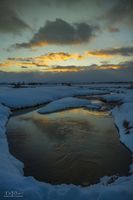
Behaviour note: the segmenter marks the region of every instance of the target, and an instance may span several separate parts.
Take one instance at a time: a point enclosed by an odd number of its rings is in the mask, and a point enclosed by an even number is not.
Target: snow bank
[[[120,95],[120,97],[122,104],[116,107],[112,110],[112,114],[116,125],[119,130],[120,140],[121,142],[127,146],[129,150],[133,153],[133,90],[129,89],[131,90],[126,90],[124,95]],[[133,162],[130,167],[130,171],[133,172]]]
[[[133,90],[129,89],[125,90],[124,88],[123,93],[116,93],[110,94],[102,95],[102,99],[108,102],[119,102],[123,103],[128,102],[132,102],[133,104]]]
[[[123,142],[133,153],[133,103],[125,103],[120,106],[113,109],[112,113],[116,124],[119,130],[120,138],[121,142]]]
[[[62,110],[70,108],[82,107],[88,104],[90,104],[90,101],[88,100],[75,98],[73,97],[65,97],[67,98],[63,98],[59,100],[54,101],[50,103],[44,107],[38,110],[38,111],[40,114],[44,114],[53,112]]]
[[[44,107],[38,110],[38,111],[40,114],[44,114],[58,111],[70,108],[84,107],[83,106],[89,109],[89,108],[92,109],[98,109],[102,106],[98,104],[93,104],[88,100],[84,99],[80,99],[72,97],[65,97],[67,98],[63,98],[59,100],[54,101],[50,103]]]
[[[12,156],[9,152],[8,145],[5,133],[6,129],[5,128],[10,112],[8,108],[0,104],[0,160],[1,158],[0,167],[0,200],[4,200],[5,198],[6,192],[16,192],[22,195],[21,199],[28,200],[74,200],[72,199],[81,200],[115,200],[113,199],[122,200],[133,200],[133,175],[126,177],[120,177],[114,182],[110,184],[105,183],[101,183],[87,187],[83,187],[71,185],[52,185],[40,182],[36,180],[32,177],[23,177],[23,164]],[[132,124],[133,122],[132,117],[133,103],[129,102],[125,102],[126,103],[116,108],[112,112],[116,123],[120,131],[121,140],[132,150],[133,150],[131,142],[133,138],[132,137],[133,134],[132,129]],[[31,91],[29,90],[26,92],[19,92],[14,96],[14,92],[1,96],[1,100],[5,100],[5,102],[11,105],[18,106],[20,107],[26,105],[32,105],[32,102],[29,96],[27,99],[24,95]],[[129,121],[128,127],[129,129],[129,133],[125,135],[125,130],[123,127],[123,122],[125,119]],[[32,91],[31,96],[39,99],[37,96],[39,94],[38,90],[34,90],[34,96]],[[44,101],[45,94],[42,94],[43,98],[41,99]],[[19,197],[17,198],[12,197],[9,199],[20,199]],[[13,98],[16,101],[13,105]],[[7,97],[11,97],[11,99],[6,99]],[[19,98],[18,95],[20,94],[22,96]],[[77,93],[72,91],[72,94]],[[28,103],[23,101],[28,100]],[[42,89],[41,93],[45,91]],[[126,101],[129,99],[126,97]],[[17,102],[20,99],[21,101]]]
[[[55,100],[65,97],[80,95],[90,95],[101,94],[105,94],[108,92],[106,91],[89,89],[86,87],[76,87],[58,86],[52,86],[50,87],[43,87],[27,88],[23,88],[15,89],[11,88],[5,91],[4,93],[3,89],[0,94],[0,102],[7,106],[11,108],[18,108],[34,106],[36,105],[46,103]]]
[[[109,102],[122,102],[124,98],[124,94],[110,94],[112,95],[108,94],[107,95],[103,95],[102,98],[104,101]]]
[[[86,108],[94,110],[100,110],[102,106],[102,104],[98,103],[94,103],[92,104],[93,103],[90,104],[85,106]]]

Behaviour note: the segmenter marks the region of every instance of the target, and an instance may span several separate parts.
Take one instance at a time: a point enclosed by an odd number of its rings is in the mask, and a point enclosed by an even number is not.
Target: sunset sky
[[[105,74],[113,80],[120,80],[120,77],[126,76],[126,80],[133,80],[133,0],[50,0],[0,0],[0,75],[4,73],[12,74],[13,73],[25,74],[29,73],[34,74],[43,73],[43,76],[53,74],[58,75],[58,78],[63,77],[66,73],[69,77],[74,73],[84,79],[84,74],[91,75],[91,79],[94,73],[95,79],[100,80],[104,79]]]

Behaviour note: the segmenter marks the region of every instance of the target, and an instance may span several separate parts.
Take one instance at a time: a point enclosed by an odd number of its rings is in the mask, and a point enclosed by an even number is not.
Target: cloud
[[[86,69],[84,68],[86,67],[82,67],[71,65],[73,66],[50,66],[46,68],[45,68],[41,71],[56,73],[63,72],[61,73],[72,72],[78,72]]]
[[[66,61],[71,59],[78,60],[84,59],[82,58],[85,57],[77,53],[70,53],[72,54],[63,52],[58,52],[56,53],[52,53],[46,54],[36,57],[35,57],[34,61],[40,63],[40,64],[44,62],[48,64],[49,63],[53,62]]]
[[[16,0],[0,0],[7,3],[5,4],[9,4],[9,6],[13,6],[14,4],[18,6],[23,5],[25,5],[26,8],[26,5],[25,4],[27,1],[28,5],[32,3],[41,3],[41,5],[44,4],[49,6],[52,5],[61,5],[59,4],[68,5],[73,5],[75,6],[76,4],[83,3],[81,4],[86,3],[90,3],[88,4],[92,3],[96,4],[100,2],[101,3],[108,1],[106,0],[93,0],[92,2],[87,0],[22,0],[24,1]]]
[[[18,43],[14,45],[14,47],[19,48],[24,48],[37,47],[44,46],[49,44],[64,45],[73,44],[77,44],[81,43],[90,42],[95,35],[95,33],[100,29],[96,26],[93,26],[86,23],[77,23],[71,24],[61,19],[57,19],[54,21],[47,21],[45,25],[41,28],[39,30],[32,38],[28,43]]]
[[[133,61],[126,61],[124,62],[120,62],[120,65],[124,67],[132,70],[133,68]]]
[[[133,74],[133,61],[127,61],[129,60],[123,62],[119,62],[118,64],[110,64],[112,63],[108,64],[94,65],[91,66],[91,70],[93,68],[95,71],[96,69],[103,70],[119,70],[117,71],[122,70],[124,72],[128,70],[128,71],[132,71]]]
[[[21,66],[28,67],[33,67],[38,66],[36,64],[32,62],[28,62],[24,61],[23,62],[19,61],[16,60],[16,62],[13,58],[13,60],[9,59],[11,60],[8,59],[0,63],[0,67],[4,68],[2,67],[6,68],[4,67],[15,67],[13,66],[17,67],[15,66],[19,67],[23,67]]]
[[[47,7],[58,6],[56,7],[63,6],[61,7],[66,6],[64,7],[68,6],[68,7],[72,6],[76,7],[75,6],[83,5],[82,6],[86,5],[97,4],[106,2],[108,0],[95,0],[91,1],[85,0],[24,0],[20,2],[19,0],[2,0],[4,1],[11,7],[15,5],[18,7],[22,6],[26,7],[27,5],[28,3],[28,5],[39,4],[42,6],[44,5],[47,6],[46,9]]]
[[[30,29],[29,25],[26,24],[18,15],[16,11],[11,8],[10,8],[8,4],[4,4],[6,3],[2,0],[0,6],[0,32],[5,33],[10,33],[17,34],[24,30],[29,29]]]
[[[118,1],[114,1],[114,3],[111,9],[108,11],[103,15],[103,19],[105,19],[109,24],[110,25],[118,25],[119,27],[119,24],[123,23],[131,28],[133,28],[133,1],[131,0],[116,0]]]
[[[52,73],[47,71],[41,72],[43,71],[30,71],[30,73],[27,69],[26,72],[21,72],[17,73],[11,72],[0,72],[0,82],[15,82],[19,81],[29,82],[33,82],[54,83],[62,83],[67,82],[76,83],[80,83],[99,82],[111,82],[128,81],[133,81],[133,77],[132,76],[133,72],[133,68],[132,67],[132,72],[131,74],[131,70],[125,69],[111,70],[113,69],[105,70],[100,69],[95,70],[91,69],[88,65],[88,69],[87,67],[86,70],[76,71],[71,71],[63,73],[58,72],[54,72]]]
[[[0,63],[0,67],[8,67],[17,66],[34,67],[42,67],[50,65],[53,63],[56,63],[60,61],[65,61],[73,59],[76,60],[80,60],[84,58],[84,56],[77,53],[71,53],[71,54],[63,52],[59,52],[55,53],[50,53],[34,57],[16,57],[14,58],[10,57],[5,60],[4,61]]]
[[[40,67],[48,69],[46,67],[58,65],[58,62],[63,61],[75,60],[78,61],[86,59],[92,56],[96,57],[100,57],[102,59],[101,64],[101,69],[105,69],[105,68],[109,69],[117,69],[126,65],[132,65],[132,63],[133,62],[129,61],[122,63],[120,63],[120,66],[110,64],[111,61],[104,60],[104,59],[105,58],[109,58],[113,56],[116,56],[129,57],[133,55],[133,47],[123,47],[119,48],[113,48],[96,50],[92,51],[88,51],[81,54],[77,53],[73,53],[59,52],[49,53],[38,56],[32,57],[10,57],[6,59],[2,62],[0,62],[0,67],[13,67],[13,66],[25,68],[23,67]],[[93,69],[95,68],[93,64]],[[100,68],[98,65],[99,69],[100,69]]]
[[[21,66],[22,69],[27,69],[29,67],[24,66]]]
[[[120,31],[118,27],[116,27],[110,26],[109,28],[108,26],[108,31],[112,33],[115,33]]]
[[[92,71],[103,70],[101,71],[108,70],[114,70],[112,71],[118,70],[133,69],[133,62],[131,61],[119,62],[121,63],[115,64],[103,64],[99,65],[95,64],[87,66],[74,66],[76,65],[69,66],[53,65],[52,63],[53,59],[53,55],[55,57],[57,57],[57,61],[66,60],[72,59],[74,55],[74,59],[79,59],[78,56],[78,54],[75,58],[76,54],[72,55],[66,54],[65,57],[62,57],[64,53],[51,53],[53,54],[48,54],[41,56],[33,58],[9,58],[2,63],[0,63],[0,67],[13,67],[11,66],[19,67],[22,69],[29,69],[34,71],[36,69],[32,67],[38,67],[38,71],[47,72],[57,73],[60,72],[73,72],[84,71],[88,71],[88,70]]]
[[[115,48],[103,49],[99,50],[91,51],[86,52],[87,55],[90,56],[103,57],[107,58],[106,57],[116,56],[120,55],[121,56],[133,56],[133,47],[131,46],[132,47],[127,47]]]
[[[107,65],[103,65],[95,66],[95,70],[98,70],[96,69],[101,70],[116,70],[125,69],[128,67],[118,64],[105,64]]]
[[[41,71],[50,72],[55,72],[53,73],[58,72],[56,73],[61,72],[75,72],[84,71],[88,71],[103,70],[101,71],[106,70],[114,70],[112,71],[123,69],[121,70],[125,69],[128,69],[128,64],[124,63],[122,64],[114,64],[98,65],[94,64],[89,66],[73,66],[75,65],[71,66],[52,66],[46,67]]]

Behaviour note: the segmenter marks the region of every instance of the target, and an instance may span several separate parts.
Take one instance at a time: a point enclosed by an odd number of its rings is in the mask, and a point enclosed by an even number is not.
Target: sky
[[[47,0],[0,0],[0,81],[8,80],[18,77],[22,79],[27,76],[31,78],[44,79],[52,79],[56,82],[65,80],[85,81],[133,81],[133,0]]]

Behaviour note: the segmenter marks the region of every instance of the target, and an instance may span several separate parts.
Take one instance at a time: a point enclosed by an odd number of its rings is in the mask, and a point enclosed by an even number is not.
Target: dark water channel
[[[7,127],[7,133],[10,151],[15,157],[24,162],[25,166],[24,171],[26,176],[33,176],[39,180],[54,184],[71,183],[81,185],[87,185],[98,182],[100,177],[107,175],[112,175],[117,174],[121,176],[124,175],[128,175],[129,169],[129,165],[131,162],[131,154],[120,142],[118,133],[111,116],[109,116],[107,112],[103,112],[89,111],[82,108],[78,108],[45,115],[41,115],[34,111],[29,113],[11,117]]]

